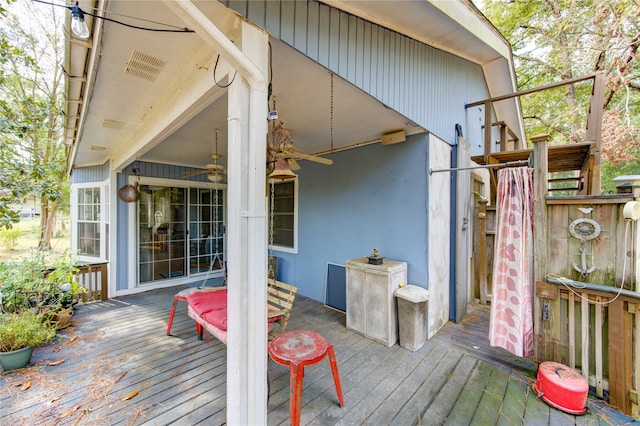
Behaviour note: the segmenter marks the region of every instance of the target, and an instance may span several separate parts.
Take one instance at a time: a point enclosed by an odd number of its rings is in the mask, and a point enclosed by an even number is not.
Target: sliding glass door
[[[208,271],[209,269],[213,271],[222,269],[224,250],[224,192],[220,189],[214,189],[190,188],[189,215],[189,269],[191,274]]]
[[[211,269],[210,278],[222,275],[224,262],[224,189],[207,188],[188,188],[173,186],[167,180],[159,184],[141,184],[137,218],[138,284],[143,285],[155,284],[163,280],[184,278],[196,274],[203,274]]]
[[[143,284],[165,279],[186,276],[185,240],[186,220],[185,204],[186,192],[184,188],[149,185],[141,185],[140,189],[139,214],[139,245],[139,283]]]

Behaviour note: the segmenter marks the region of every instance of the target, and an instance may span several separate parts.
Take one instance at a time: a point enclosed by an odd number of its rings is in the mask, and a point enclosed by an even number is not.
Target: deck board
[[[509,376],[509,372],[506,368],[496,367],[492,371],[488,379],[481,398],[479,402],[471,423],[480,425],[487,424],[496,424],[499,416],[507,387]],[[545,419],[547,422],[548,416]]]
[[[422,416],[422,424],[440,424],[444,423],[461,392],[463,392],[469,376],[475,367],[477,360],[464,353],[454,370],[450,374],[450,378],[444,385],[434,400]]]
[[[454,426],[457,425],[470,424],[480,401],[483,395],[486,384],[494,368],[493,365],[484,362],[478,361],[466,382],[464,387],[450,413],[447,417],[445,424]]]
[[[407,403],[414,393],[418,391],[425,380],[434,373],[438,364],[448,355],[448,348],[437,344],[412,371],[405,371],[394,378],[395,386],[376,389],[381,394],[384,392],[388,393],[383,401],[376,406],[369,405],[367,410],[372,413],[366,419],[365,423],[374,425],[390,423],[399,412]],[[413,412],[414,418],[409,424],[417,423],[419,416],[419,412]],[[363,400],[368,402],[369,398]]]
[[[59,425],[89,424],[112,425],[219,425],[226,423],[226,346],[214,339],[197,340],[193,321],[186,314],[186,303],[178,303],[170,337],[166,335],[166,325],[173,296],[180,288],[169,288],[111,300],[78,306],[71,328],[59,332],[59,342],[36,349],[31,367],[1,374],[0,382],[0,424]],[[565,425],[624,424],[628,418],[599,404],[585,416],[571,416],[549,407],[535,397],[529,388],[533,379],[531,363],[489,346],[487,340],[488,314],[485,308],[470,307],[470,314],[462,324],[448,324],[419,350],[412,352],[395,345],[388,347],[345,328],[345,314],[298,295],[289,324],[289,329],[311,329],[323,335],[334,345],[345,402],[344,408],[339,406],[329,363],[325,360],[305,369],[301,418],[304,425],[465,424],[535,424]],[[289,369],[269,360],[268,373],[270,387],[268,425],[289,425]],[[31,381],[31,388],[21,391],[21,384]],[[47,365],[60,359],[65,362],[57,366]],[[124,400],[132,392],[138,393],[130,399]]]
[[[423,381],[419,387],[408,400],[397,415],[392,419],[391,424],[400,425],[410,424],[421,419],[424,413],[445,385],[462,357],[462,353],[448,352],[440,361],[428,376],[423,377]],[[427,422],[431,424],[431,419]]]
[[[526,403],[525,414],[525,423],[533,426],[544,425],[549,425],[549,417],[550,407],[540,400],[534,395],[533,390],[529,389]]]
[[[524,424],[524,414],[526,405],[527,391],[529,381],[525,378],[519,378],[513,375],[510,375],[509,380],[497,423],[499,426],[516,425]]]

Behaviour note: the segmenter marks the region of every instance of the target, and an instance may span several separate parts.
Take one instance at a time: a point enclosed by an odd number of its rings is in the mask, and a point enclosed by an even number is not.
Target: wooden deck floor
[[[165,336],[165,328],[174,289],[166,289],[78,307],[73,327],[62,332],[59,343],[36,349],[31,367],[1,374],[0,379],[0,424],[13,425],[165,425],[216,425],[225,423],[226,347],[215,340],[197,342],[192,321],[187,317],[185,304],[180,302],[171,336]],[[305,370],[301,423],[311,425],[409,425],[413,424],[544,425],[598,425],[630,423],[630,419],[591,399],[587,415],[574,417],[548,407],[531,393],[532,364],[488,347],[486,333],[487,309],[475,307],[462,325],[450,324],[419,351],[411,352],[396,345],[389,348],[345,329],[345,315],[299,295],[288,327],[313,330],[324,335],[335,347],[346,407],[339,408],[328,362],[324,361]],[[289,380],[287,368],[269,362],[271,390],[268,409],[268,425],[288,424]]]

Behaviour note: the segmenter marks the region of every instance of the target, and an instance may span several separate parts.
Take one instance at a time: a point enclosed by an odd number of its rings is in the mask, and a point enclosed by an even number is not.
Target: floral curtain
[[[491,304],[490,327],[490,345],[503,348],[518,356],[530,356],[534,354],[533,304],[533,170],[526,167],[501,169],[498,173],[497,219]]]

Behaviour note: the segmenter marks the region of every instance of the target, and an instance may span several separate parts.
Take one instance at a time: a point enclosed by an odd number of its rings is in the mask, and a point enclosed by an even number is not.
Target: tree
[[[22,187],[14,187],[10,184],[16,180],[4,166],[0,163],[0,185],[2,185],[0,191],[0,229],[11,227],[12,223],[16,222],[19,218],[18,214],[11,209],[10,206],[14,199],[22,195]],[[21,56],[27,60],[26,55],[20,50],[18,46],[14,46],[6,36],[2,25],[0,28],[0,64],[5,64],[10,58]],[[8,158],[5,145],[3,139],[0,143],[0,159]],[[0,4],[0,20],[5,20],[7,16],[7,10],[4,4]],[[4,116],[0,116],[0,129],[5,135],[6,124],[6,120]],[[4,67],[0,65],[0,85],[5,85],[5,78]],[[15,1],[16,0],[8,0],[7,5]]]
[[[484,0],[481,10],[505,36],[513,46],[519,89],[528,89],[548,83],[601,71],[607,76],[604,104],[602,142],[603,188],[610,187],[606,174],[621,165],[636,162],[640,151],[640,67],[637,56],[640,45],[640,0],[546,0],[512,1]],[[589,84],[581,83],[522,97],[522,104],[527,134],[548,133],[554,135],[554,141],[565,143],[582,141],[591,88]]]
[[[3,114],[0,124],[2,131],[0,145],[2,181],[10,192],[5,192],[7,196],[18,199],[26,194],[39,195],[41,204],[41,239],[39,249],[49,249],[57,210],[66,180],[65,168],[67,151],[62,138],[62,123],[61,114],[63,103],[62,91],[63,79],[62,61],[64,56],[63,37],[55,29],[62,25],[62,13],[56,8],[39,5],[35,6],[30,2],[12,3],[2,17],[1,34],[7,46],[20,46],[20,49],[10,48],[12,54],[7,55],[1,64],[0,108]],[[28,16],[27,20],[19,19],[19,15]]]

